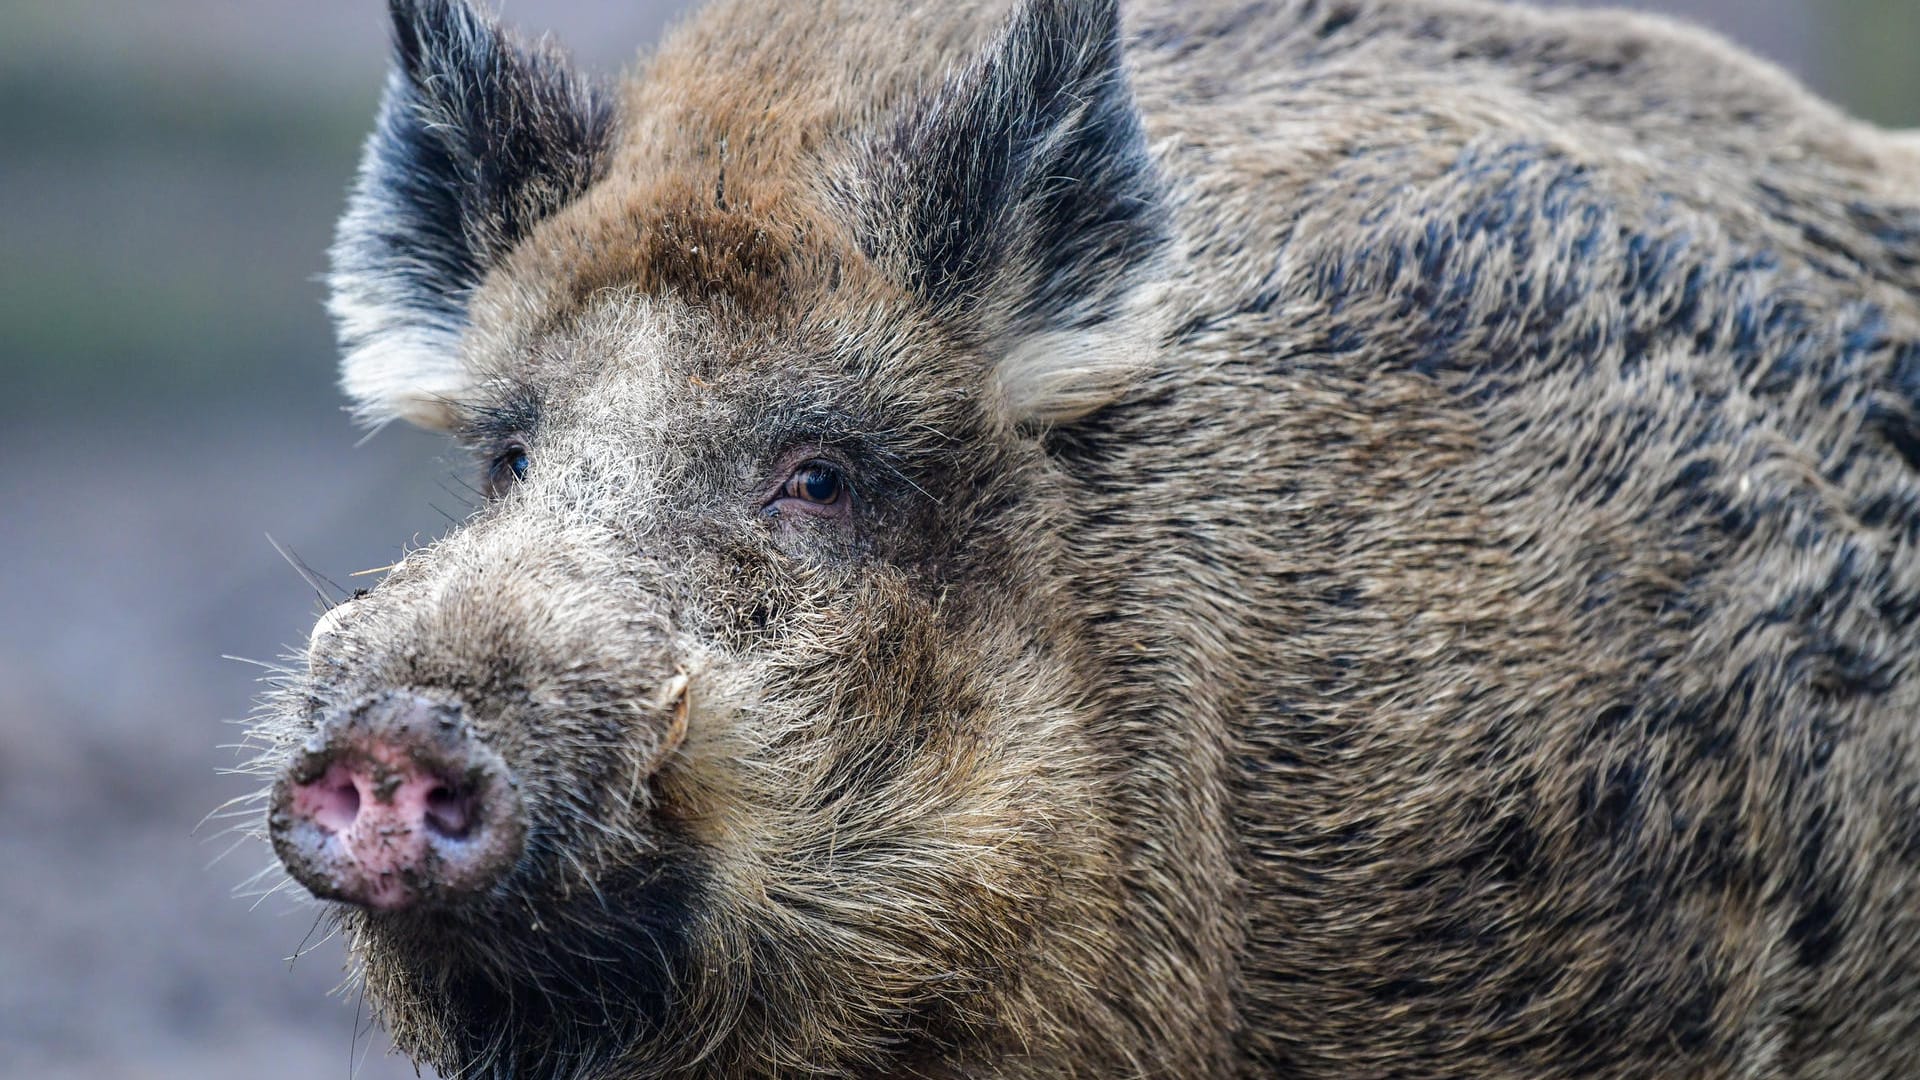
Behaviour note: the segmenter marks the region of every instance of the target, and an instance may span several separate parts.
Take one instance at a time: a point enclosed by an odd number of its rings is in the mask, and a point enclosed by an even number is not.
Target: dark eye
[[[840,471],[827,463],[812,462],[797,469],[787,482],[782,494],[787,498],[796,499],[822,506],[831,506],[837,504],[844,494],[845,486]]]
[[[529,454],[524,446],[514,444],[495,457],[488,467],[487,484],[489,495],[498,496],[514,483],[525,478],[530,464]]]
[[[805,462],[794,469],[767,507],[767,512],[776,516],[785,513],[830,517],[846,516],[851,510],[851,488],[841,468],[824,461],[814,460]]]
[[[787,493],[794,498],[827,505],[838,502],[841,489],[839,470],[829,465],[808,465],[787,482]]]

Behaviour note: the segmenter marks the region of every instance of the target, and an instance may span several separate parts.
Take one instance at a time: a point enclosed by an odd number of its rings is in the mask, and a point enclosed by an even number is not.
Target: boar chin
[[[367,997],[399,1046],[421,1061],[450,1069],[512,1063],[511,1075],[563,1074],[553,1063],[611,1056],[634,1044],[652,1042],[672,1027],[680,974],[688,962],[698,891],[683,877],[664,869],[598,884],[598,891],[532,903],[514,897],[456,907],[397,912],[348,909],[342,913],[343,928],[358,959]]]

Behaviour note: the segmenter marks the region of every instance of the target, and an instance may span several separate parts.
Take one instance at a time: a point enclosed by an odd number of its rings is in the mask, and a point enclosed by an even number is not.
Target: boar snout
[[[459,702],[395,690],[371,696],[348,710],[323,718],[312,738],[273,787],[269,829],[277,853],[294,877],[319,897],[395,911],[480,893],[492,886],[520,858],[526,830],[518,782],[503,760],[469,729]]]

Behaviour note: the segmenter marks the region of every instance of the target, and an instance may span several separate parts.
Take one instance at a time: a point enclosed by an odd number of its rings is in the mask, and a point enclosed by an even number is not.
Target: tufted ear
[[[1150,344],[1130,302],[1166,241],[1165,200],[1127,79],[1117,0],[1024,0],[993,44],[868,146],[846,193],[870,253],[940,314],[988,340],[999,354],[995,382],[1016,418],[1051,423],[1079,416],[1118,396]]]
[[[458,344],[467,319],[467,297],[492,265],[540,220],[585,191],[603,164],[612,126],[611,106],[553,48],[524,46],[462,0],[390,0],[396,62],[331,254],[330,302],[344,354],[342,380],[361,420],[372,424],[399,418],[442,429],[453,421],[449,405],[469,387]]]

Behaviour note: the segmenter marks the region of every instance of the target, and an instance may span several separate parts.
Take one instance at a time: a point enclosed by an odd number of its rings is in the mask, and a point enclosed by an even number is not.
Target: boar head
[[[488,496],[469,521],[398,563],[378,587],[323,616],[300,673],[269,701],[259,725],[273,843],[296,879],[337,908],[365,990],[404,1050],[457,1075],[868,1074],[951,1058],[971,1043],[1032,1044],[1120,1023],[1100,981],[1116,950],[1116,823],[1099,793],[1129,766],[1099,752],[1102,678],[1074,617],[1073,476],[1057,437],[1122,395],[1152,334],[1147,293],[1165,248],[1162,198],[1125,78],[1114,4],[1035,0],[998,25],[909,8],[840,49],[815,26],[742,26],[719,15],[685,29],[618,94],[580,79],[553,49],[528,46],[458,0],[393,0],[397,62],[333,253],[332,304],[345,350],[344,385],[368,423],[402,419],[451,432],[473,450]],[[927,55],[883,59],[914,39]]]

